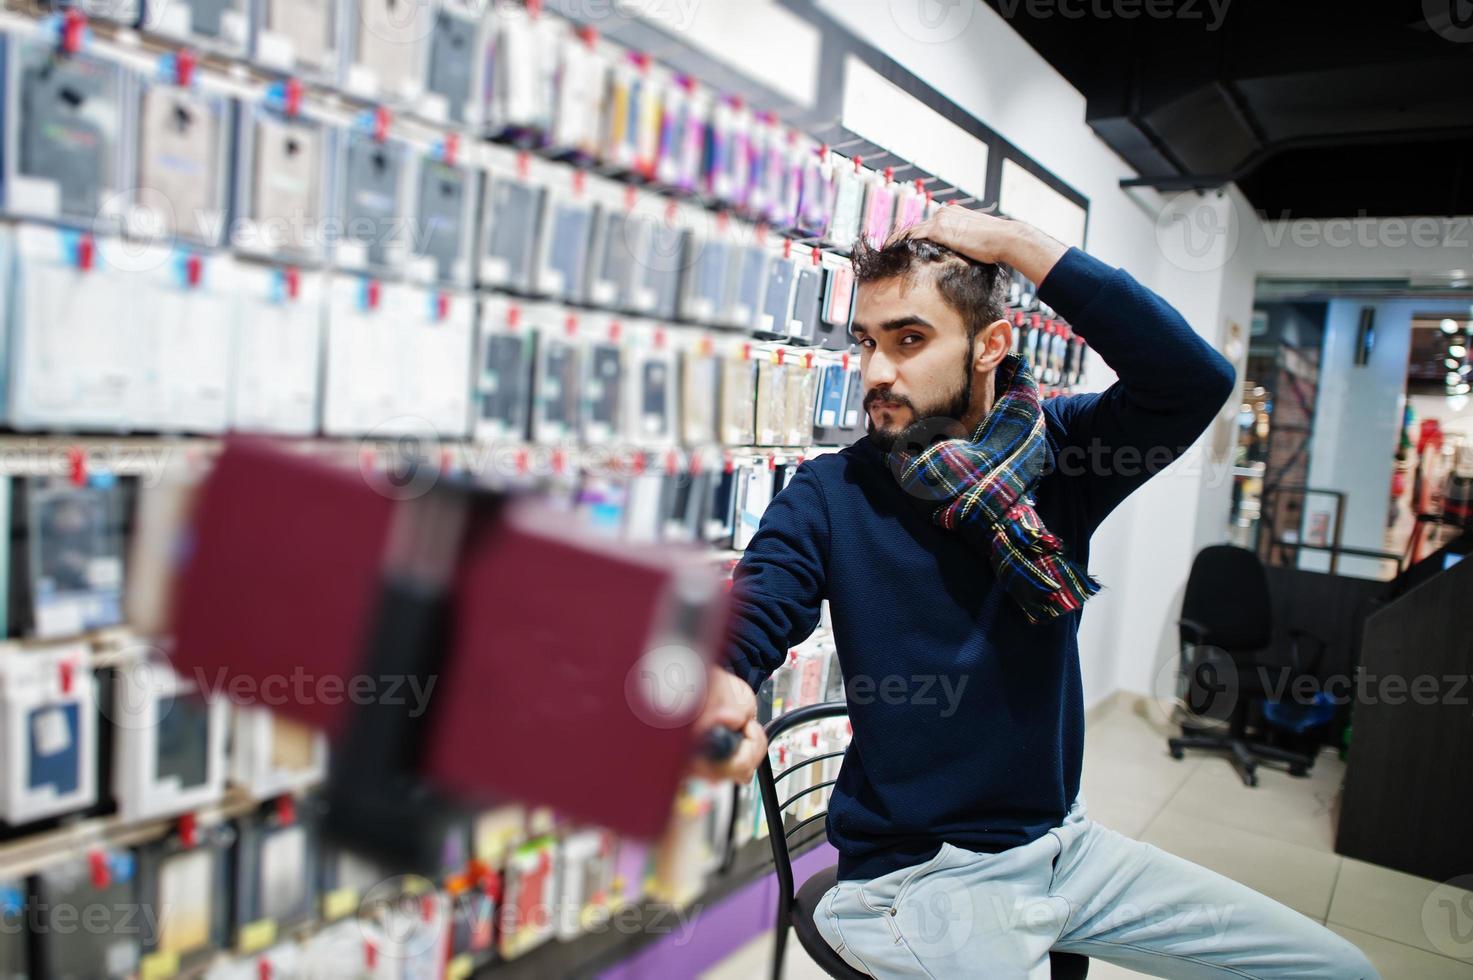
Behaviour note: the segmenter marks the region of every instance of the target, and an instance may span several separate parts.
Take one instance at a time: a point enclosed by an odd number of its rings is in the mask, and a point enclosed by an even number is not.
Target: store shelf
[[[601,933],[587,934],[567,943],[552,941],[516,960],[492,963],[478,971],[474,976],[506,980],[540,980],[545,977],[593,978],[667,935],[671,914],[668,906],[656,903],[644,903],[635,929],[609,929]],[[688,906],[709,908],[740,889],[773,872],[771,842],[765,839],[748,841],[736,853],[729,870],[711,876],[709,887]],[[789,840],[790,852],[795,859],[825,840],[825,830],[820,820]]]
[[[83,819],[49,830],[0,843],[0,879],[22,878],[60,860],[85,854],[88,850],[99,847],[114,848],[134,846],[161,838],[178,824],[178,817],[135,822],[112,815]],[[240,817],[253,811],[263,802],[237,789],[228,790],[222,802],[192,812],[200,826],[210,826]]]

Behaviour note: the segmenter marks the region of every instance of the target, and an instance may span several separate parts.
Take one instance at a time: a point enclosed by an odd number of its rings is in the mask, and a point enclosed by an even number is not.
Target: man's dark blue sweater
[[[730,668],[756,688],[817,625],[821,600],[828,598],[854,733],[828,809],[828,837],[840,852],[839,878],[866,879],[930,859],[944,841],[972,851],[995,852],[1030,842],[1060,824],[1079,791],[1085,719],[1077,641],[1080,612],[1034,626],[995,579],[986,556],[932,522],[904,493],[868,436],[849,448],[808,461],[771,503],[734,574],[735,619],[726,654]],[[1087,564],[1090,535],[1125,497],[1196,441],[1232,392],[1235,372],[1165,301],[1123,272],[1071,248],[1048,273],[1038,292],[1116,373],[1119,380],[1104,392],[1054,398],[1044,404],[1056,466],[1036,487],[1036,511],[1081,564]]]

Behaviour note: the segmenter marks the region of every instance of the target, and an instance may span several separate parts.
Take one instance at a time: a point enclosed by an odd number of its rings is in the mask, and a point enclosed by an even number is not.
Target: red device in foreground
[[[295,696],[268,708],[330,732],[335,746],[330,798],[364,793],[353,816],[386,842],[410,836],[394,822],[405,807],[434,808],[441,796],[470,805],[515,797],[632,836],[651,838],[662,832],[693,745],[692,725],[704,703],[705,672],[726,627],[727,603],[715,571],[691,553],[621,544],[580,532],[564,512],[441,478],[429,491],[407,500],[390,499],[362,474],[262,442],[229,443],[200,491],[192,535],[173,599],[174,665],[206,687],[247,701],[252,691],[290,690]]]

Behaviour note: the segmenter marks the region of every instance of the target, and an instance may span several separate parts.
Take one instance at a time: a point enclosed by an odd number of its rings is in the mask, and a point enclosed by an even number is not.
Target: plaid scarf
[[[969,441],[954,439],[938,441],[914,455],[897,449],[890,452],[888,460],[904,491],[931,507],[931,521],[986,549],[998,580],[1018,603],[1031,623],[1043,622],[1078,609],[1101,588],[1086,571],[1066,556],[1064,543],[1044,526],[1034,507],[1031,492],[1055,461],[1045,435],[1045,423],[1037,384],[1022,357],[1011,353],[996,371],[997,400]]]

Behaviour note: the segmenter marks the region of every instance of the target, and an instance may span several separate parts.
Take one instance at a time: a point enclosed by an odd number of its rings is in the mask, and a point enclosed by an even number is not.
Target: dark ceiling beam
[[[1432,129],[1416,129],[1312,135],[1279,140],[1265,146],[1248,157],[1229,173],[1209,175],[1176,174],[1123,178],[1118,182],[1121,187],[1147,186],[1162,190],[1200,189],[1214,187],[1249,177],[1261,166],[1276,156],[1295,150],[1325,147],[1358,146],[1372,146],[1403,143],[1473,140],[1473,126]]]

